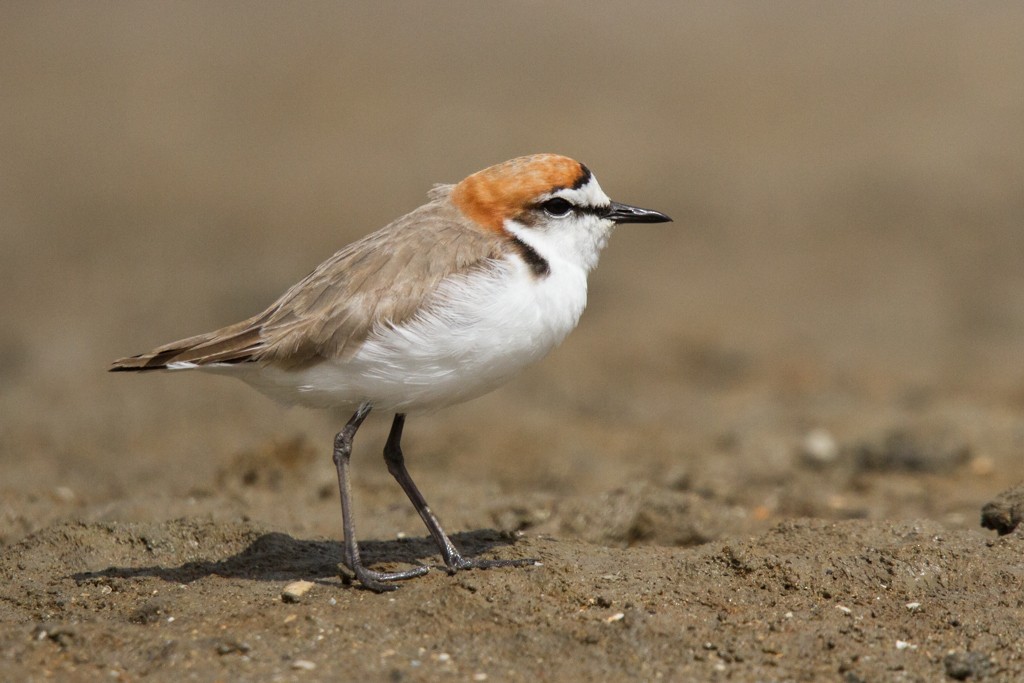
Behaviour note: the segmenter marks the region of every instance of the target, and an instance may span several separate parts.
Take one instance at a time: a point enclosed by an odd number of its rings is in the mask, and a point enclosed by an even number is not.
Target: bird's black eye
[[[546,201],[541,204],[541,208],[549,215],[557,217],[563,217],[570,213],[573,209],[573,204],[565,199],[560,197],[556,197]]]

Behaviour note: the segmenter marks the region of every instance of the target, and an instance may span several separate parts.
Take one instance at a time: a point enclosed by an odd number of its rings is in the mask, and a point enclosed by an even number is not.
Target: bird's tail
[[[234,364],[254,361],[262,345],[262,334],[255,318],[216,331],[176,341],[159,347],[149,352],[116,360],[111,364],[110,371],[140,371],[194,368],[222,364]]]

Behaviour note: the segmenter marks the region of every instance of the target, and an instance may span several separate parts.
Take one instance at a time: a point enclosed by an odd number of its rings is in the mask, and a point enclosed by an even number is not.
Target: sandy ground
[[[322,4],[7,3],[0,8],[0,634],[2,680],[558,680],[907,681],[1024,679],[1024,538],[1020,529],[1024,472],[1024,193],[1024,11],[1019,3],[858,3],[849,7],[790,2],[622,5]],[[241,385],[215,376],[110,376],[110,360],[251,315],[340,246],[421,203],[427,189],[508,157],[555,150],[586,161],[613,197],[673,214],[674,224],[622,228],[591,279],[591,303],[578,330],[546,360],[489,397],[407,422],[405,449],[413,474],[459,545],[473,557],[538,557],[541,566],[447,574],[439,568],[385,596],[345,583],[339,570],[340,517],[329,444],[346,416],[281,408]],[[380,462],[388,421],[373,414],[357,439],[354,466],[359,533],[369,560],[387,568],[440,561],[416,516]],[[300,579],[314,583],[296,602],[283,599],[284,587]]]

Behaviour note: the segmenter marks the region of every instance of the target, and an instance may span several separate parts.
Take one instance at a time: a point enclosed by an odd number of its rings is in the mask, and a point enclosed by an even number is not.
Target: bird
[[[439,549],[447,571],[538,564],[532,559],[492,560],[464,557],[452,542],[406,468],[401,442],[406,415],[430,412],[489,393],[556,347],[575,327],[587,303],[587,280],[616,225],[672,221],[661,212],[611,201],[587,166],[567,156],[547,153],[518,157],[473,173],[456,184],[434,185],[425,204],[336,252],[258,315],[214,331],[183,339],[113,362],[109,370],[142,372],[199,370],[238,378],[282,403],[355,412],[334,438],[333,453],[341,500],[343,533],[342,561],[363,587],[379,593],[397,588],[395,582],[424,575],[431,567],[422,565],[390,573],[369,568],[361,560],[352,509],[350,461],[355,433],[372,410],[394,417],[383,455],[388,469],[410,500]]]

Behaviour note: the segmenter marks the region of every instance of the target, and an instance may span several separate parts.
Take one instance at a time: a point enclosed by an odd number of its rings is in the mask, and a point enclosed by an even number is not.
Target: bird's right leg
[[[362,403],[341,431],[335,436],[333,458],[336,466],[340,493],[343,521],[344,540],[343,561],[356,576],[362,585],[371,590],[378,592],[394,590],[398,587],[383,582],[407,579],[421,576],[429,571],[429,566],[420,566],[406,571],[387,573],[370,570],[362,564],[358,546],[352,509],[352,497],[349,476],[349,464],[354,436],[371,409],[370,403]]]

